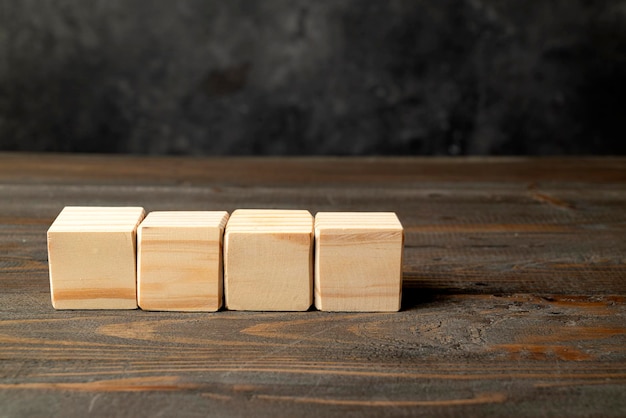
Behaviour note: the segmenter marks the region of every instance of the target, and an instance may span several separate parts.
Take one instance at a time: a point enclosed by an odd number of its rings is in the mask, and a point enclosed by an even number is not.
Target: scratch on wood
[[[554,206],[561,209],[569,209],[571,210],[576,209],[574,204],[565,200],[538,191],[538,185],[534,182],[528,185],[528,190],[530,195],[534,200]]]
[[[102,395],[103,394],[99,393],[94,396],[93,397],[90,402],[88,410],[88,413],[91,413],[94,407],[95,403]]]
[[[559,208],[566,209],[574,210],[575,206],[574,204],[547,194],[537,192],[533,192],[531,195],[535,200],[555,206]]]
[[[205,392],[200,395],[203,397],[208,398],[214,400],[225,401],[229,401],[233,398],[231,396],[215,393],[209,392]]]
[[[27,383],[9,384],[0,384],[0,389],[31,389],[54,390],[62,390],[82,392],[131,392],[154,391],[174,391],[198,389],[201,385],[188,383],[178,383],[179,378],[175,376],[157,376],[153,377],[142,377],[123,379],[100,380],[88,382],[62,383],[54,382]]]
[[[622,385],[626,384],[626,379],[620,379],[604,378],[606,379],[592,380],[578,380],[563,382],[549,382],[537,383],[532,386],[539,388],[565,387],[570,386],[610,385]]]
[[[473,405],[489,403],[500,403],[506,401],[506,395],[503,393],[484,393],[478,395],[473,398],[463,399],[423,400],[370,400],[348,399],[336,399],[290,396],[266,395],[256,395],[255,398],[272,401],[281,401],[301,403],[323,404],[327,405],[350,406],[387,407],[404,407],[427,406],[452,406]]]

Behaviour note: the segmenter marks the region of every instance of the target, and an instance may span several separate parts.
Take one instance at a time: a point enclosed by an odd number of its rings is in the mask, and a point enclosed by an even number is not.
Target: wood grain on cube
[[[222,305],[222,244],[224,228],[228,219],[228,213],[223,211],[179,211],[175,212],[151,212],[140,225],[138,231],[138,305],[145,310],[176,311],[217,311]]]
[[[354,311],[373,312],[396,311],[400,310],[402,281],[403,228],[395,213],[383,212],[354,213],[322,212],[315,216],[315,305],[318,309],[328,311]]]
[[[65,207],[47,231],[50,287],[52,304],[57,309],[137,309],[136,294],[136,228],[145,215],[143,208],[137,207]]]
[[[225,235],[224,258],[225,267],[224,276],[226,308],[233,310],[276,311],[304,311],[310,308],[312,301],[312,264],[313,218],[309,212],[304,210],[265,210],[241,209],[233,212],[227,225]]]

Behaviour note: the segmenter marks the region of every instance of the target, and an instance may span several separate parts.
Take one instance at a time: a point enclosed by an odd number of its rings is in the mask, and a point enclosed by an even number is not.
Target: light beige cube
[[[322,212],[315,215],[315,305],[317,309],[325,311],[376,312],[399,311],[401,303],[403,236],[403,228],[395,213],[383,212]]]
[[[139,307],[144,310],[173,311],[217,311],[222,305],[222,269],[222,245],[224,228],[228,219],[228,213],[223,211],[180,211],[178,212],[151,212],[140,225],[138,231],[138,286],[137,291]]]
[[[224,269],[225,299],[227,309],[236,310],[271,311],[306,311],[312,305],[313,281],[312,273],[313,225],[313,216],[306,210],[265,210],[241,209],[233,212],[226,227],[224,253],[225,271]]]
[[[145,213],[142,207],[64,207],[47,232],[50,282],[52,305],[57,309],[137,309],[136,292],[136,230]]]

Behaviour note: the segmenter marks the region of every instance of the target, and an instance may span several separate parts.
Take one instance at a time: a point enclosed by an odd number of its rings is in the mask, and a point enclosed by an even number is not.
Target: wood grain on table
[[[209,158],[43,155],[0,153],[0,417],[29,416],[324,416],[329,415],[380,416],[626,416],[626,158],[479,158],[457,159],[390,158]],[[142,206],[149,210],[228,210],[240,208],[278,208],[317,211],[394,211],[405,226],[403,309],[397,313],[332,313],[326,312],[268,313],[248,312],[186,313],[133,311],[54,311],[50,302],[45,231],[65,205]]]

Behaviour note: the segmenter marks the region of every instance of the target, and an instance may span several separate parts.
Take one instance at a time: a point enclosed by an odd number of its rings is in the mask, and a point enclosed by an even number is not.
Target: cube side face
[[[224,252],[224,279],[226,308],[233,310],[272,311],[307,311],[312,303],[313,286],[312,267],[312,233],[290,233],[286,232],[266,233],[251,233],[227,230],[225,237]]]
[[[145,310],[172,311],[217,311],[222,305],[222,232],[220,228],[199,226],[194,228],[158,227],[140,227],[138,233],[138,305]]]
[[[79,232],[49,231],[48,236],[49,271],[52,303],[55,309],[136,309],[136,242],[135,231],[123,232]]]
[[[359,231],[358,229],[341,231],[318,229],[316,235],[315,303],[318,310],[329,311],[366,312],[394,312],[399,310],[401,302],[403,235],[402,230]]]

